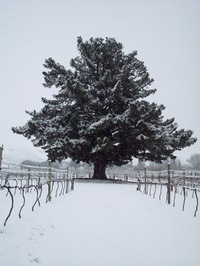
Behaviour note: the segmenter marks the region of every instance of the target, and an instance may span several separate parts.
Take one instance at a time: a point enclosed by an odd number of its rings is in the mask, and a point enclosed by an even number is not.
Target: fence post
[[[174,183],[174,171],[171,171],[171,179],[172,177],[171,184],[171,191],[173,191]]]
[[[67,165],[66,172],[66,179],[70,178],[69,177],[69,167]]]
[[[1,169],[2,158],[3,150],[3,144],[1,148],[0,146],[0,171]]]
[[[29,192],[30,181],[31,175],[31,169],[29,166],[28,170],[28,174],[27,183],[27,192]]]
[[[145,190],[144,191],[146,195],[147,193],[147,170],[145,166],[144,170],[145,184]]]
[[[71,190],[74,190],[74,177],[72,177],[71,182]]]
[[[140,178],[140,173],[141,172],[137,171],[137,176],[138,184],[137,191],[141,191],[141,187]]]
[[[69,177],[69,169],[67,165],[66,172],[66,189],[65,193],[68,193]]]
[[[186,182],[185,178],[185,173],[186,175],[185,170],[185,168],[183,168],[183,186],[185,186],[185,180]]]
[[[48,181],[47,182],[48,186],[48,190],[47,201],[51,201],[51,180],[52,172],[51,165],[51,161],[49,160],[48,164],[49,168],[48,175]]]
[[[171,202],[171,182],[170,167],[170,163],[168,163],[167,168],[168,166],[167,173],[168,177],[167,190],[167,201],[169,205]]]

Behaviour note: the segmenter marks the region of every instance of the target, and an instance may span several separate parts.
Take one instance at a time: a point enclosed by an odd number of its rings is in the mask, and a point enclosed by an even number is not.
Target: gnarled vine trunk
[[[94,173],[92,178],[95,179],[102,180],[106,180],[107,178],[105,171],[106,171],[106,165],[104,163],[97,161],[95,161],[94,164]]]

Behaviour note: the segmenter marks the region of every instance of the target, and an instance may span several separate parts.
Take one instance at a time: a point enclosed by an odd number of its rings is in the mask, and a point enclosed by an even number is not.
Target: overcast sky
[[[79,55],[76,46],[77,36],[81,36],[86,41],[91,37],[112,37],[123,44],[125,54],[137,49],[138,59],[144,62],[151,76],[155,81],[151,87],[158,89],[152,100],[167,107],[164,113],[166,118],[174,117],[180,128],[194,130],[194,136],[199,139],[193,146],[184,149],[176,154],[183,161],[189,158],[192,154],[200,153],[200,90],[200,0],[194,0],[83,0],[0,0],[0,139],[0,145],[4,144],[4,158],[12,157],[13,161],[25,159],[45,159],[44,154],[29,141],[22,136],[11,133],[11,126],[23,126],[29,118],[25,111],[40,110],[42,106],[41,97],[50,97],[56,90],[42,87],[43,79],[42,73],[45,59],[51,57],[57,62],[69,68],[70,59]]]

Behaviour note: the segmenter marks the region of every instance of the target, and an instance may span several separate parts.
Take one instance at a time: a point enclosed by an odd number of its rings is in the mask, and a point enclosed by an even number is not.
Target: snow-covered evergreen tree
[[[177,125],[173,119],[164,120],[162,113],[165,107],[154,103],[150,103],[144,99],[154,93],[156,89],[149,89],[152,83],[144,63],[138,60],[136,51],[126,55],[123,51],[123,46],[113,38],[93,38],[84,42],[81,37],[77,38],[77,47],[80,55],[71,60],[71,69],[67,69],[50,58],[46,60],[44,66],[48,71],[43,73],[45,81],[44,86],[49,88],[53,86],[58,87],[58,92],[51,101],[42,97],[44,107],[39,111],[27,112],[32,117],[24,126],[12,128],[13,132],[32,139],[34,146],[42,147],[52,161],[65,159],[69,157],[78,162],[85,162],[94,164],[94,178],[106,180],[105,169],[107,165],[122,165],[135,158],[160,162],[168,157],[173,157],[173,152],[195,143],[196,139],[191,137],[193,132],[189,130],[177,130]]]

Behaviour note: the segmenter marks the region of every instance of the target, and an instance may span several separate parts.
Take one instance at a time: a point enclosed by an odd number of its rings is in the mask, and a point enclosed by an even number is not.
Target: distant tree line
[[[192,169],[199,170],[200,170],[200,154],[194,154],[192,155],[191,155],[189,159],[187,161],[189,165]]]
[[[38,162],[30,160],[25,160],[21,162],[21,165],[29,166],[42,167],[47,167],[49,166],[49,162],[48,161]],[[61,164],[58,162],[53,162],[52,165],[52,167],[57,169],[61,168]]]
[[[182,163],[179,158],[173,159],[164,160],[161,164],[158,164],[154,162],[148,162],[138,161],[138,164],[135,166],[134,167],[135,170],[142,170],[146,167],[149,171],[159,171],[166,170],[167,168],[167,164],[170,164],[170,168],[173,170],[182,170],[187,169],[196,170],[200,170],[200,154],[194,154],[190,156],[190,157],[187,161],[187,163]]]
[[[170,166],[172,170],[182,170],[187,169],[196,170],[200,170],[200,154],[195,154],[191,155],[186,164],[181,163],[180,159],[179,158],[175,159],[170,159],[163,161],[159,165],[154,162],[148,162],[140,161],[135,165],[134,166],[133,161],[125,165],[121,166],[115,166],[109,168],[116,171],[133,171],[144,170],[145,167],[149,171],[159,171],[166,170],[167,168],[167,164],[170,163]],[[90,164],[84,163],[77,163],[71,160],[69,161],[63,161],[62,163],[56,162],[52,163],[52,167],[57,169],[62,168],[66,168],[68,167],[78,171],[81,169],[88,169],[89,165]],[[33,161],[29,160],[25,160],[20,164],[25,165],[35,166],[42,167],[48,167],[49,164],[48,161],[38,162]]]
[[[160,171],[165,170],[167,169],[167,165],[170,164],[170,168],[173,170],[181,170],[183,169],[183,165],[182,165],[180,160],[178,159],[168,159],[170,160],[165,160],[161,162],[163,163],[157,164],[154,162],[142,162],[138,161],[138,164],[133,168],[136,170],[143,170],[145,168],[149,171]]]

